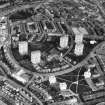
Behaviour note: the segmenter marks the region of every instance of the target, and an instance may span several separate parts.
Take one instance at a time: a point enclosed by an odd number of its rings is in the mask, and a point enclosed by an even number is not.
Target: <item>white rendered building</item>
[[[84,55],[83,54],[84,44],[80,43],[81,44],[76,44],[75,47],[74,53],[78,56]]]
[[[28,42],[26,41],[20,41],[19,44],[19,51],[20,55],[27,55],[28,53]]]
[[[39,50],[35,51],[32,51],[31,54],[31,62],[36,65],[37,64],[41,62],[41,51]]]
[[[69,41],[69,37],[67,36],[61,36],[60,39],[60,47],[63,48],[67,48],[68,46]]]
[[[51,84],[55,84],[57,81],[55,76],[53,75],[51,76],[49,76],[49,83]]]

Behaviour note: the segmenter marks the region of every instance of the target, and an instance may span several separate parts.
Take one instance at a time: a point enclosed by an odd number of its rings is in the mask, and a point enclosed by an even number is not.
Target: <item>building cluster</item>
[[[8,80],[4,81],[5,80],[1,80],[0,83],[0,98],[2,102],[3,104],[3,102],[8,105],[8,104],[15,105],[23,105],[23,104],[27,105],[31,104],[31,105],[35,104],[35,105],[39,104],[35,98],[28,92],[22,88],[18,87],[14,86],[16,87],[12,86],[12,85]]]
[[[46,43],[50,43],[54,38],[57,39],[55,43],[55,47],[59,49],[61,51],[66,50],[64,49],[69,49],[70,46],[74,44],[74,43],[72,43],[70,35],[65,32],[65,28],[69,28],[68,27],[64,21],[64,23],[52,21],[46,20],[45,21],[41,21],[31,22],[26,21],[22,23],[18,23],[18,21],[15,25],[11,24],[11,29],[12,45],[14,48],[18,48],[18,51],[21,56],[28,55],[30,55],[31,63],[36,64],[40,63],[41,61],[42,52],[39,48],[40,44],[39,46],[38,43],[43,43],[46,39]],[[82,56],[84,53],[84,47],[85,47],[83,42],[84,38],[84,36],[88,34],[87,29],[86,31],[85,27],[81,27],[77,28],[78,27],[72,27],[72,30],[74,34],[75,40],[75,41],[74,55],[78,56]],[[35,50],[32,49],[31,54],[28,52],[30,52],[29,50],[30,48],[29,47],[30,43],[33,44],[37,45]],[[48,37],[47,38],[47,39],[44,38]],[[57,43],[59,44],[56,44]]]
[[[105,100],[105,66],[105,43],[103,43],[105,34],[105,32],[102,21],[103,22],[102,18],[100,14],[97,10],[95,6],[89,4],[84,0],[75,0],[72,2],[69,0],[60,0],[53,2],[55,0],[50,0],[38,6],[34,5],[34,0],[4,0],[5,2],[9,2],[13,6],[5,8],[12,8],[11,9],[14,12],[9,15],[10,9],[6,13],[8,12],[7,17],[0,17],[0,53],[2,56],[0,60],[2,60],[1,66],[1,70],[8,68],[8,73],[4,70],[5,75],[0,75],[6,77],[2,80],[0,80],[0,100],[7,104],[14,105],[86,105],[92,105]],[[40,0],[35,0],[36,4],[40,4]],[[16,9],[12,9],[15,5],[16,2]],[[22,7],[22,1],[25,6]],[[83,89],[81,88],[83,85]]]
[[[84,76],[88,84],[92,90],[93,91],[97,91],[105,88],[105,79],[103,71],[103,69],[100,64],[101,64],[101,62],[98,56],[97,56],[92,59],[91,57],[89,61],[90,64],[88,65],[87,70],[84,74]]]
[[[6,39],[8,35],[7,22],[7,21],[6,17],[0,17],[0,45],[1,47],[4,43],[4,42]]]

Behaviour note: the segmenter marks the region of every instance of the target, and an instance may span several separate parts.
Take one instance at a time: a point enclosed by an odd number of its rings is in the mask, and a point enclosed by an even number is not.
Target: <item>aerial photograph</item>
[[[105,0],[0,0],[0,105],[105,105]]]

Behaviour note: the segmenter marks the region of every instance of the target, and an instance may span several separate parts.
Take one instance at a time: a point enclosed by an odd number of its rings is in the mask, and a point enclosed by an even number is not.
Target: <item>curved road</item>
[[[76,65],[71,67],[71,68],[60,71],[53,73],[39,73],[35,72],[34,74],[41,76],[42,75],[43,76],[56,75],[61,75],[65,73],[71,72],[78,68],[78,67],[82,66],[87,63],[87,60],[92,56],[93,58],[93,55],[94,57],[93,52],[103,44],[105,44],[104,40],[103,42],[97,45],[93,50],[94,51],[91,51],[89,55],[82,61]],[[26,69],[22,67],[21,67],[12,55],[12,54],[9,47],[7,46],[5,47],[4,47],[6,55],[7,55],[7,60],[9,60],[14,67],[17,68],[22,69],[28,72],[30,71]]]

